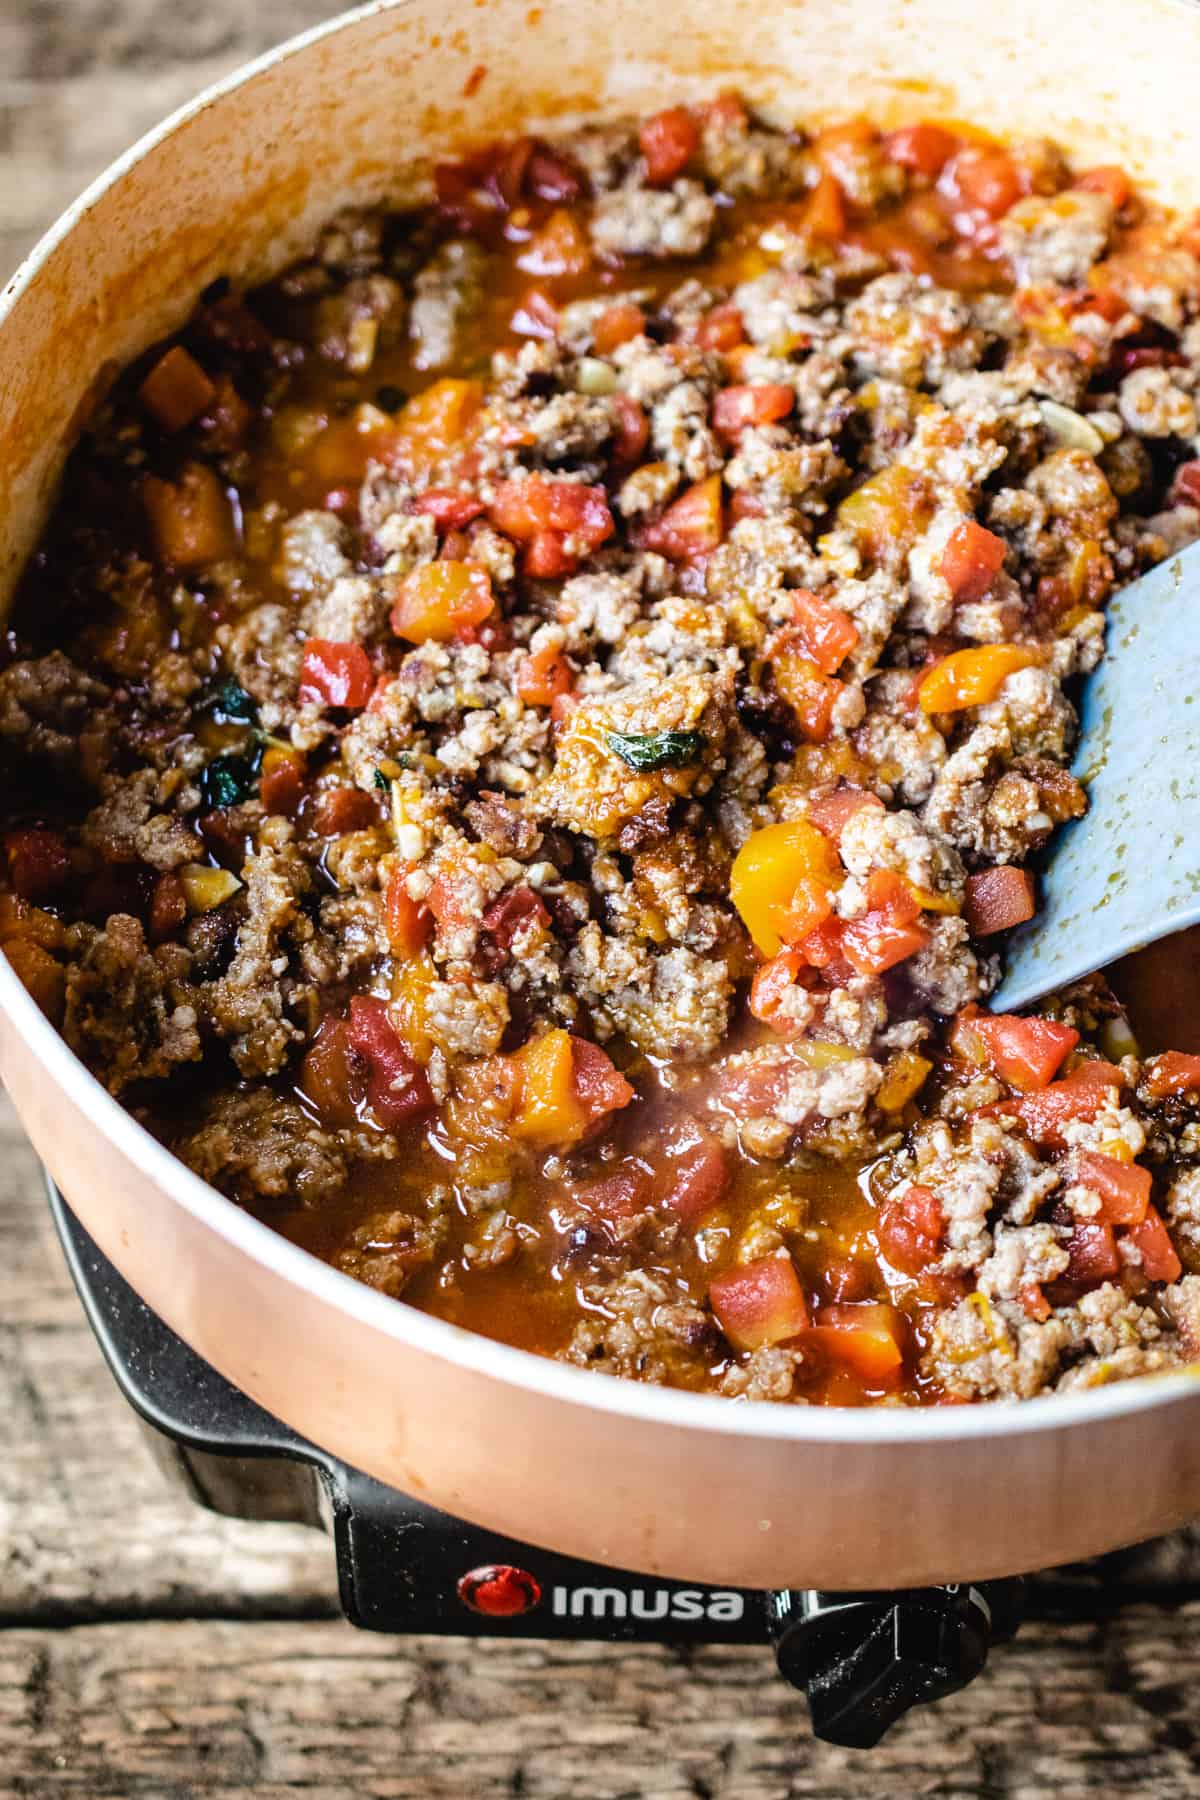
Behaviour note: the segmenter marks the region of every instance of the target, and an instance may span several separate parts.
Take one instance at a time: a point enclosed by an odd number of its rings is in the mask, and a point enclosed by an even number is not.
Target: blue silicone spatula
[[[1008,948],[1005,978],[990,1003],[996,1010],[1017,1010],[1075,979],[1109,965],[1137,949],[1200,922],[1200,542],[1171,557],[1117,595],[1108,608],[1106,657],[1084,688],[1079,745],[1072,770],[1088,789],[1087,815],[1062,827],[1054,840],[1041,882],[1041,907],[1036,919],[1014,932]]]

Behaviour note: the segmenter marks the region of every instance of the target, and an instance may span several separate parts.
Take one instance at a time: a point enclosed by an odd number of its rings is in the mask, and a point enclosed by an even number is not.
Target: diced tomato
[[[156,944],[165,942],[183,925],[187,917],[187,901],[182,883],[175,871],[164,871],[157,876],[151,898],[148,915],[148,934],[151,941]]]
[[[959,139],[945,128],[931,122],[919,122],[892,132],[885,137],[884,149],[891,160],[930,180],[935,179],[945,164],[959,147]]]
[[[437,923],[452,930],[474,922],[477,917],[477,889],[473,878],[461,868],[451,863],[445,865],[436,877],[426,897],[426,902]]]
[[[882,809],[884,803],[874,794],[865,790],[846,787],[808,802],[808,819],[836,844],[840,844],[842,832],[851,818],[864,809]]]
[[[706,129],[725,136],[735,136],[743,134],[749,127],[749,117],[744,104],[736,92],[728,90],[701,104],[698,110]]]
[[[800,969],[805,966],[806,958],[798,949],[784,949],[758,968],[752,980],[748,1002],[751,1014],[774,1029],[787,1030],[786,1022],[780,1018],[780,1008],[784,998],[794,984]]]
[[[711,418],[714,429],[727,440],[734,441],[746,427],[769,424],[785,418],[794,408],[796,396],[794,388],[784,383],[760,383],[748,385],[727,387],[719,390],[713,401]]]
[[[1064,1279],[1079,1286],[1095,1286],[1120,1273],[1121,1260],[1112,1226],[1101,1221],[1077,1220],[1067,1245],[1069,1260]]]
[[[736,1349],[748,1352],[794,1339],[809,1328],[809,1315],[804,1293],[792,1261],[787,1257],[767,1256],[743,1265],[712,1281],[708,1297],[723,1334]]]
[[[844,985],[856,972],[843,954],[843,921],[832,916],[821,926],[806,936],[796,948],[811,966],[823,970],[834,985]]]
[[[699,147],[700,135],[696,121],[684,107],[675,107],[656,114],[645,121],[639,131],[639,145],[646,163],[646,179],[650,186],[660,186],[673,182],[683,171]]]
[[[394,956],[407,960],[419,954],[426,946],[432,934],[433,920],[429,909],[413,900],[408,891],[405,870],[396,869],[389,877],[384,896],[384,925],[389,947]]]
[[[627,1165],[620,1170],[592,1181],[571,1186],[571,1197],[588,1213],[602,1220],[619,1220],[632,1218],[648,1204],[651,1178],[648,1171],[639,1167]]]
[[[390,615],[390,625],[395,635],[415,644],[450,641],[463,629],[480,624],[493,611],[494,601],[488,570],[473,561],[451,559],[418,565],[400,583]]]
[[[964,916],[973,936],[980,937],[1009,929],[1034,917],[1036,910],[1034,878],[1030,871],[1010,865],[999,865],[968,876],[965,885]]]
[[[271,814],[293,818],[306,792],[307,767],[305,757],[299,752],[271,747],[264,755],[259,784],[260,799],[266,811]]]
[[[490,516],[499,529],[520,543],[530,544],[544,533],[556,533],[571,541],[572,553],[588,554],[611,536],[615,528],[604,489],[533,474],[498,483],[490,508]]]
[[[642,334],[646,324],[646,315],[640,306],[631,302],[618,301],[597,318],[593,331],[593,348],[598,356],[606,356],[621,345]]]
[[[801,875],[798,879],[789,900],[776,912],[776,926],[785,944],[797,945],[815,931],[830,917],[833,910],[832,894],[826,883],[818,877]]]
[[[580,557],[568,550],[566,534],[549,530],[537,533],[529,543],[524,554],[524,570],[531,578],[549,580],[571,575],[578,569]]]
[[[810,194],[804,212],[804,227],[812,235],[828,242],[837,242],[843,238],[847,228],[846,211],[842,189],[835,175],[828,170],[823,170]]]
[[[1147,1208],[1145,1219],[1130,1229],[1125,1236],[1141,1251],[1143,1269],[1149,1280],[1169,1283],[1178,1281],[1182,1273],[1182,1265],[1162,1218],[1152,1205]]]
[[[1172,485],[1172,493],[1175,498],[1200,509],[1200,460],[1191,460],[1176,467]]]
[[[886,1303],[876,1302],[867,1304],[831,1305],[818,1309],[814,1328],[809,1335],[829,1357],[850,1367],[871,1387],[890,1386],[896,1381],[904,1360],[905,1321],[898,1308]]]
[[[35,903],[50,899],[62,889],[70,878],[72,866],[69,847],[62,832],[42,827],[24,827],[7,832],[3,841],[8,864],[9,880],[13,889],[21,898]]]
[[[1045,1322],[1051,1315],[1052,1309],[1041,1288],[1037,1283],[1029,1282],[1019,1290],[1017,1298],[1027,1316],[1037,1322]]]
[[[831,727],[834,709],[845,684],[834,677],[825,675],[815,661],[801,653],[799,646],[794,646],[785,639],[773,651],[770,661],[776,689],[791,708],[803,734],[810,743],[825,743]]]
[[[1005,540],[969,519],[955,527],[946,542],[940,561],[940,571],[950,588],[955,602],[974,603],[987,593],[1004,564],[1006,549]]]
[[[524,884],[508,890],[489,906],[482,916],[482,927],[504,951],[510,950],[514,939],[530,925],[549,926],[550,916],[545,906],[533,890]]]
[[[589,1127],[611,1112],[622,1109],[635,1098],[635,1090],[614,1065],[604,1050],[592,1042],[571,1035],[572,1082],[575,1099],[584,1112]]]
[[[851,618],[842,609],[807,590],[799,589],[792,594],[793,625],[790,630],[795,636],[803,655],[816,664],[825,675],[832,677],[859,641],[859,631]]]
[[[880,1212],[876,1232],[880,1252],[894,1268],[911,1277],[919,1276],[942,1253],[945,1221],[941,1203],[930,1188],[914,1184],[899,1196],[889,1197]]]
[[[374,676],[368,655],[362,645],[311,638],[304,645],[299,696],[300,702],[356,711],[366,706],[374,687]]]
[[[1037,1141],[1059,1146],[1064,1143],[1062,1128],[1072,1119],[1093,1120],[1119,1089],[1123,1079],[1119,1070],[1112,1065],[1098,1060],[1087,1060],[1066,1077],[1041,1090],[1027,1093],[1019,1099],[1001,1103],[997,1110],[1001,1112],[1013,1112],[1020,1118],[1028,1134]]]
[[[688,1119],[675,1126],[656,1153],[660,1157],[655,1178],[655,1199],[688,1224],[693,1224],[715,1207],[722,1198],[729,1179],[728,1159],[720,1143],[694,1120]]]
[[[891,870],[876,870],[868,878],[867,891],[868,910],[857,919],[844,924],[841,933],[841,950],[853,968],[864,974],[881,974],[926,947],[929,941],[929,930],[918,923],[921,908],[910,887]]]
[[[382,999],[372,996],[356,996],[350,1003],[348,1037],[349,1045],[364,1058],[367,1065],[366,1099],[380,1123],[391,1131],[434,1107],[435,1102],[425,1073],[405,1049],[389,1019],[387,1005]]]
[[[1028,190],[1028,177],[1008,153],[997,147],[967,145],[948,162],[942,172],[942,187],[952,202],[956,201],[970,213],[982,214],[989,220],[1000,219]]]
[[[649,422],[642,407],[629,394],[617,393],[611,397],[610,403],[616,418],[616,430],[613,436],[611,451],[613,461],[621,467],[632,466],[641,460],[649,439]]]
[[[1076,1178],[1100,1197],[1102,1205],[1099,1216],[1105,1223],[1116,1226],[1138,1225],[1146,1218],[1152,1191],[1152,1177],[1149,1170],[1135,1163],[1125,1163],[1113,1157],[1094,1152],[1079,1151],[1075,1159]]]
[[[139,390],[140,401],[164,429],[173,433],[183,429],[203,413],[216,396],[216,388],[204,370],[183,346],[176,344],[161,357],[144,380]]]
[[[347,1020],[328,1016],[321,1025],[303,1060],[299,1086],[327,1125],[350,1128],[358,1122],[355,1107],[355,1089],[361,1084],[362,1060],[351,1046]]]
[[[376,803],[371,795],[355,787],[341,785],[324,789],[317,795],[313,815],[314,830],[321,836],[337,836],[364,829],[379,822]]]
[[[1115,210],[1119,210],[1128,203],[1133,191],[1132,184],[1124,170],[1115,165],[1103,165],[1089,169],[1075,179],[1073,186],[1079,190],[1103,194],[1109,198]]]
[[[1052,1081],[1066,1057],[1079,1042],[1079,1031],[1056,1021],[1012,1015],[995,1015],[979,1012],[970,1016],[969,1025],[984,1043],[994,1072],[1003,1080],[1024,1092],[1045,1089]]]
[[[518,697],[527,705],[551,705],[558,696],[570,692],[574,685],[574,669],[562,651],[551,647],[523,657],[517,668],[516,684]]]
[[[700,348],[724,353],[732,350],[747,341],[743,315],[733,303],[726,303],[712,309],[700,322],[696,330],[696,342]]]
[[[431,516],[440,530],[461,529],[485,512],[484,503],[473,496],[448,489],[429,489],[417,498],[415,505],[416,512]]]
[[[557,337],[560,323],[558,310],[552,299],[539,288],[531,286],[520,299],[509,321],[511,330],[517,335],[543,341],[550,341]]]
[[[562,276],[579,276],[592,265],[589,241],[576,217],[569,211],[559,208],[554,211],[546,221],[531,237],[516,259],[516,266],[530,274],[552,279]]]
[[[1176,1051],[1168,1051],[1148,1060],[1145,1069],[1146,1085],[1152,1098],[1161,1099],[1169,1095],[1181,1095],[1187,1093],[1200,1093],[1200,1056]]]
[[[685,562],[714,550],[720,544],[723,532],[721,477],[714,475],[689,488],[665,510],[659,519],[644,527],[640,535],[641,546],[659,553],[674,561]]]

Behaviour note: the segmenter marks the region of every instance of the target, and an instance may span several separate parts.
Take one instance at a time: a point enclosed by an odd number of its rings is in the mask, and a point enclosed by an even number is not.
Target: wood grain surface
[[[1032,1620],[971,1690],[907,1720],[870,1756],[813,1743],[803,1701],[777,1680],[767,1652],[379,1639],[353,1632],[338,1616],[329,1542],[310,1528],[225,1521],[204,1513],[169,1488],[98,1358],[49,1231],[36,1164],[6,1101],[0,1103],[0,1796],[258,1800],[298,1793],[336,1800],[483,1800],[498,1795],[580,1800],[837,1800],[854,1796],[943,1796],[950,1800],[1101,1800],[1107,1795],[1200,1796],[1200,1536],[1186,1533],[1088,1570],[1062,1572],[1036,1585]],[[165,113],[248,57],[337,10],[306,0],[206,0],[7,0],[0,8],[0,280],[59,211],[118,152]]]

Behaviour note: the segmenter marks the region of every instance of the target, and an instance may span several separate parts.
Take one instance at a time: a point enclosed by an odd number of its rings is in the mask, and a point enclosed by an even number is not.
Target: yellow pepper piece
[[[962,902],[956,897],[921,888],[909,883],[913,895],[923,910],[944,915],[959,915],[962,910]]]
[[[1030,647],[1015,645],[986,645],[954,652],[932,667],[919,685],[918,696],[922,710],[928,714],[957,711],[987,703],[994,699],[1009,675],[1040,660],[1039,652]]]
[[[408,401],[398,416],[397,423],[400,433],[416,447],[427,453],[430,460],[435,461],[447,449],[459,441],[482,408],[484,396],[483,386],[479,381],[444,377],[437,381]]]
[[[1135,1159],[1135,1153],[1132,1147],[1125,1141],[1121,1139],[1107,1140],[1099,1146],[1099,1154],[1124,1164],[1132,1164]]]
[[[190,863],[179,870],[179,879],[189,911],[195,913],[201,913],[214,909],[232,897],[242,887],[242,882],[228,870]]]
[[[897,1054],[888,1065],[883,1083],[876,1096],[876,1103],[883,1112],[891,1114],[900,1112],[922,1087],[933,1066],[930,1061],[914,1052],[902,1051]]]
[[[807,877],[830,889],[840,884],[843,874],[837,855],[827,838],[807,821],[797,820],[767,826],[752,834],[735,857],[731,872],[730,896],[760,953],[768,958],[777,954],[782,944],[780,928],[800,881]]]
[[[512,1124],[514,1134],[537,1148],[564,1148],[578,1141],[586,1127],[586,1118],[575,1094],[573,1052],[570,1035],[565,1029],[557,1028],[549,1031],[525,1047],[518,1055],[523,1070],[520,1099]]]
[[[398,964],[393,972],[391,1005],[389,1015],[405,1048],[415,1060],[422,1064],[427,1064],[435,1046],[427,1024],[430,990],[438,979],[436,967],[426,950]]]
[[[837,524],[854,535],[861,553],[877,558],[892,541],[911,543],[929,524],[933,510],[928,478],[898,464],[893,464],[869,478],[842,501],[837,510]]]

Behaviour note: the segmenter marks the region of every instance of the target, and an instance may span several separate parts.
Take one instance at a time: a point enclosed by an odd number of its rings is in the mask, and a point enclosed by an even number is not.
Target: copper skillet
[[[0,1069],[36,1147],[92,1235],[149,1303],[198,1351],[277,1416],[352,1463],[459,1516],[569,1553],[657,1574],[723,1585],[845,1589],[977,1578],[1065,1562],[1164,1531],[1200,1511],[1200,1387],[1189,1372],[1008,1407],[843,1412],[738,1404],[602,1379],[479,1339],[357,1286],[243,1214],[160,1149],[74,1059],[0,958]],[[404,0],[365,8],[294,41],[200,98],[119,161],[52,229],[0,300],[0,596],[6,595],[45,518],[61,460],[98,374],[180,323],[200,288],[221,273],[262,275],[298,252],[317,221],[343,203],[403,193],[431,155],[514,128],[663,105],[663,94],[698,97],[732,81],[784,120],[863,109],[889,122],[924,114],[968,118],[1006,133],[1050,132],[1087,159],[1120,161],[1180,206],[1200,160],[1200,15],[1189,0],[1093,0],[1083,32],[1037,0],[1007,0],[982,10],[951,0],[728,0],[720,10],[698,0],[650,10],[632,0]]]

